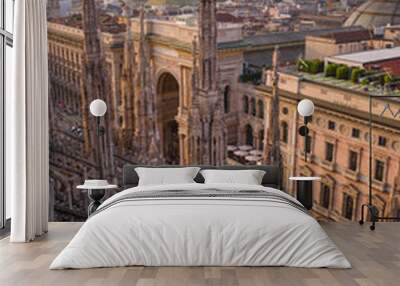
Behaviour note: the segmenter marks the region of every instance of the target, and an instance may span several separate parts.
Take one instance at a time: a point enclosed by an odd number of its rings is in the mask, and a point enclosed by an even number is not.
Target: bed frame
[[[267,171],[263,178],[262,183],[263,186],[281,189],[281,172],[278,166],[265,165],[247,166],[222,166],[218,167],[212,166],[188,166],[191,167],[199,167],[202,169],[232,170],[260,170]],[[170,168],[177,168],[183,166],[173,166],[169,165],[157,166],[134,165],[126,164],[123,169],[123,181],[122,185],[123,189],[131,188],[138,186],[139,178],[135,170],[136,167],[147,167]],[[199,172],[195,179],[196,183],[204,183],[204,178]]]

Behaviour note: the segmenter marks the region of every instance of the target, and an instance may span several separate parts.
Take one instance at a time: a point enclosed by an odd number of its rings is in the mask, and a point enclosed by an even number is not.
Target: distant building
[[[340,15],[339,16],[333,15],[325,15],[305,14],[301,14],[298,16],[299,24],[300,26],[304,23],[312,23],[313,26],[317,28],[323,29],[324,28],[335,28],[343,26],[343,22],[346,18],[344,16]]]
[[[400,25],[400,8],[399,1],[395,0],[369,0],[357,8],[349,17],[344,24],[344,26],[362,26],[369,29],[375,29],[389,25]]]
[[[384,39],[394,41],[398,46],[400,42],[400,25],[396,25],[394,26],[386,26],[384,29],[384,36],[383,34]]]
[[[307,36],[306,40],[305,59],[318,59],[323,60],[327,56],[350,53],[362,51],[367,50],[369,46],[369,42],[371,39],[371,34],[367,29],[362,28],[352,31],[341,31],[333,33],[327,33],[323,35],[317,36]]]
[[[281,148],[283,164],[283,186],[286,191],[293,194],[295,189],[293,183],[287,179],[291,176],[320,176],[323,180],[314,186],[314,206],[312,212],[315,217],[325,220],[339,221],[358,220],[361,214],[361,205],[368,202],[368,177],[369,173],[368,130],[368,93],[362,85],[349,85],[345,82],[329,81],[322,75],[310,75],[297,72],[294,67],[282,68],[279,74],[280,118]],[[373,112],[373,153],[372,176],[373,202],[377,207],[381,216],[400,216],[400,118],[388,111],[379,116],[388,104],[395,115],[400,109],[400,101],[392,100],[375,100]],[[239,84],[237,97],[239,120],[239,144],[251,143],[258,148],[265,146],[266,142],[262,140],[262,134],[270,128],[263,118],[269,118],[271,111],[272,88],[271,71],[266,71],[266,85]],[[307,98],[315,103],[315,112],[310,125],[309,142],[307,149],[309,161],[304,162],[304,138],[298,134],[298,129],[303,123],[303,118],[299,116],[296,108],[299,100]],[[265,106],[264,112],[257,107]]]
[[[222,164],[226,162],[226,144],[249,144],[261,151],[272,143],[264,137],[270,131],[271,98],[272,90],[268,72],[263,85],[263,69],[271,66],[271,59],[275,46],[279,46],[281,66],[295,62],[304,52],[306,35],[318,36],[346,31],[357,31],[357,27],[321,30],[296,33],[271,33],[260,36],[244,36],[235,23],[222,22],[213,30],[209,21],[201,27],[183,22],[154,19],[115,17],[99,15],[101,53],[95,56],[103,58],[107,72],[110,122],[115,148],[114,164],[117,179],[121,174],[121,166],[126,163],[148,163],[147,150],[155,150],[170,162],[185,164]],[[359,207],[366,199],[366,107],[367,97],[362,91],[346,90],[341,87],[329,85],[295,72],[281,71],[279,80],[282,153],[284,164],[284,191],[293,192],[293,187],[287,179],[289,175],[322,175],[324,183],[317,187],[315,196],[317,217],[335,220],[356,220],[359,214]],[[82,111],[87,112],[87,99],[83,91],[85,86],[85,64],[84,33],[80,16],[75,15],[48,22],[50,93],[50,129],[51,199],[57,210],[53,217],[63,220],[82,219],[85,215],[86,195],[71,190],[85,178],[96,176],[96,166],[83,155],[89,144],[85,138],[88,127],[82,119]],[[383,214],[395,213],[399,208],[398,196],[400,186],[398,154],[400,150],[398,122],[387,118],[376,122],[377,153],[375,159],[376,178],[374,199]],[[303,163],[303,139],[296,134],[301,121],[296,111],[297,100],[307,97],[313,99],[317,108],[311,127],[310,163]],[[146,109],[142,100],[144,95],[154,105],[154,109]],[[202,14],[202,21],[214,20],[215,13]],[[146,132],[156,125],[160,133],[153,135]],[[202,135],[205,129],[214,134],[210,138]],[[216,124],[202,126],[216,120]]]
[[[374,69],[387,71],[396,76],[400,76],[400,46],[395,48],[374,50],[333,56],[326,58],[325,62],[328,63],[342,64],[351,67],[357,67],[362,68],[368,70]]]

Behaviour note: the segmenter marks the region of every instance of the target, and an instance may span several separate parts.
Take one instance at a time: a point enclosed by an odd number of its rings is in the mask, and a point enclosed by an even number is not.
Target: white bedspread
[[[188,198],[180,199],[174,198],[124,201],[111,206],[88,219],[68,245],[51,264],[49,269],[107,267],[135,265],[158,266],[278,266],[350,268],[350,264],[320,226],[316,220],[295,207],[277,202],[254,199],[234,199],[228,198]],[[205,188],[213,188],[233,190],[263,190],[283,195],[293,201],[296,199],[280,191],[260,186],[216,184],[182,184],[176,185],[136,187],[119,193],[105,201],[100,208],[131,192],[166,190],[201,190]]]

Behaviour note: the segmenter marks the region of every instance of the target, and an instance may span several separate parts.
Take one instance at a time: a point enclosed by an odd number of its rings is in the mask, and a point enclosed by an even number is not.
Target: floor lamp
[[[296,198],[307,208],[305,209],[311,210],[313,206],[313,181],[321,179],[318,177],[310,177],[301,176],[297,177],[291,177],[290,179],[297,182],[297,193]],[[310,99],[305,99],[300,101],[297,107],[297,110],[300,115],[304,117],[304,125],[299,128],[299,134],[304,137],[304,158],[306,164],[307,162],[307,154],[308,138],[309,130],[307,126],[314,112],[314,104]]]
[[[314,104],[311,100],[307,99],[302,99],[299,103],[297,107],[298,112],[304,119],[304,125],[299,128],[299,134],[304,137],[304,150],[305,162],[307,162],[307,152],[308,138],[309,130],[307,126],[313,114],[315,109]]]

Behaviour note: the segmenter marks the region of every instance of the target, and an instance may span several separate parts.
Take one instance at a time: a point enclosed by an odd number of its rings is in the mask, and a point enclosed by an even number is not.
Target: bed
[[[195,177],[195,183],[142,186],[138,186],[139,178],[134,165],[126,165],[123,172],[123,191],[106,200],[92,216],[87,220],[73,239],[50,265],[50,269],[112,267],[142,265],[147,266],[272,266],[350,268],[350,264],[343,254],[331,240],[317,222],[297,200],[280,190],[280,170],[274,166],[228,167],[219,167],[218,169],[240,170],[258,169],[266,172],[262,178],[261,185],[204,183],[204,179],[200,173]],[[198,166],[202,169],[215,169],[216,167]]]

